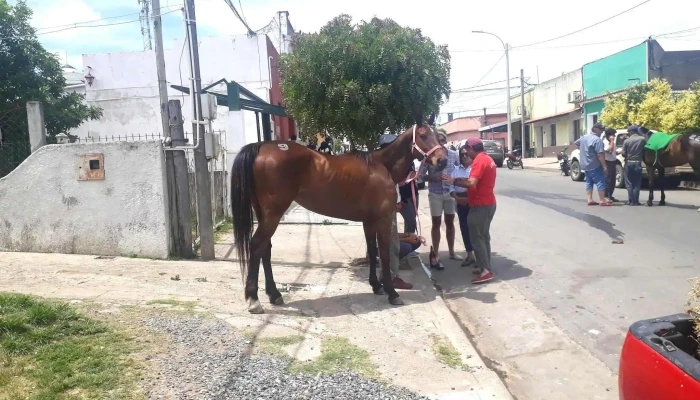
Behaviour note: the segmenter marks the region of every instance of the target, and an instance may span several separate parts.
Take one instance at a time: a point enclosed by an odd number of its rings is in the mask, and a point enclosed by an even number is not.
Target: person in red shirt
[[[470,177],[453,179],[447,175],[443,176],[443,180],[456,186],[468,188],[467,194],[470,210],[468,217],[468,226],[471,240],[475,251],[477,268],[475,272],[478,276],[473,279],[472,283],[483,283],[493,280],[494,276],[491,271],[491,259],[490,226],[496,211],[496,198],[494,192],[496,177],[496,166],[493,160],[485,153],[483,143],[479,138],[472,137],[468,139],[464,147],[472,161]]]

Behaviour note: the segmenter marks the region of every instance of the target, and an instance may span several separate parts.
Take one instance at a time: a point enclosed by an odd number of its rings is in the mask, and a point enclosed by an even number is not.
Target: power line
[[[467,87],[453,90],[451,93],[458,93],[464,90],[487,86],[494,84],[507,82],[505,81],[507,80],[501,80],[499,81],[498,81],[477,85]],[[515,78],[511,78],[511,80],[520,79],[513,77]]]
[[[231,1],[232,0],[224,0],[224,1],[229,7],[240,22],[245,26],[248,31],[249,36],[250,35],[255,35],[255,31],[252,30],[244,19],[240,14],[234,5]]]
[[[68,27],[72,27],[78,25],[108,20],[113,19],[121,18],[134,15],[140,15],[140,12],[135,12],[131,13],[114,16],[111,16],[98,19],[72,23],[47,27],[35,28],[38,31],[42,30],[59,28]],[[161,7],[160,6],[159,11],[165,9],[171,12],[172,8],[167,6]],[[156,9],[151,10],[155,11]],[[161,14],[164,15],[166,14]]]
[[[652,0],[645,0],[645,1],[619,13],[590,25],[572,32],[549,39],[533,43],[517,46],[512,47],[517,48],[528,47],[549,42],[557,40],[583,31],[608,21],[626,13],[635,9],[651,1]]]
[[[107,24],[91,25],[84,25],[72,26],[47,32],[36,33],[27,35],[19,35],[4,37],[0,38],[0,40],[17,39],[25,38],[29,37],[45,35],[74,29],[85,28],[93,28],[113,26],[122,25],[141,21],[141,19],[134,20],[130,20]],[[165,13],[162,13],[161,16],[180,11],[180,9],[176,9]]]
[[[480,78],[475,84],[474,86],[478,85],[482,81],[486,78],[500,62],[504,57],[505,56],[505,52],[494,64],[487,72],[487,73]]]

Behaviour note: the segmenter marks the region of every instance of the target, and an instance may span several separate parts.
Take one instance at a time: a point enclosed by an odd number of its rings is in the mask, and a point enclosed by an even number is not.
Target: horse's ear
[[[435,112],[431,113],[427,121],[428,125],[433,126],[435,122]]]

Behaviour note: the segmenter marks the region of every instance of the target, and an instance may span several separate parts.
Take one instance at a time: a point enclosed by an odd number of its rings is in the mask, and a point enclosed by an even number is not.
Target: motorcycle
[[[506,162],[508,169],[512,169],[515,167],[519,166],[524,169],[522,158],[522,149],[517,148],[512,151],[509,151],[506,155]]]
[[[569,176],[570,174],[570,167],[569,156],[565,154],[565,153],[568,148],[568,146],[559,153],[555,153],[556,156],[559,163],[561,173],[565,176]]]

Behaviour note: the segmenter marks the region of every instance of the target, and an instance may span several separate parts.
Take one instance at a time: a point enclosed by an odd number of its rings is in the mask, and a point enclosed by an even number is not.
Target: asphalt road
[[[503,168],[498,170],[497,190],[498,206],[492,229],[493,250],[496,254],[493,267],[497,276],[517,289],[524,297],[547,315],[573,339],[582,344],[613,370],[617,371],[618,357],[624,335],[632,321],[684,312],[690,285],[687,279],[700,276],[700,191],[678,189],[667,192],[667,206],[633,207],[627,206],[603,207],[586,205],[584,184],[551,172],[528,170],[510,170]],[[617,189],[616,198],[627,201],[626,190]],[[622,239],[624,244],[612,244],[616,239]],[[647,192],[643,191],[641,198],[646,199]]]

